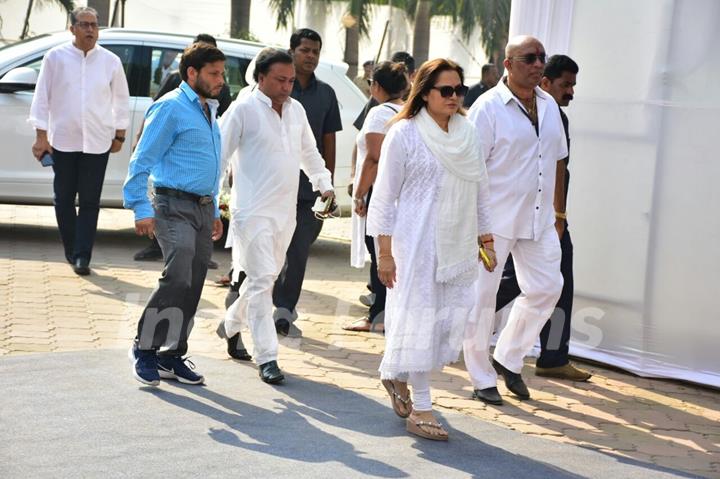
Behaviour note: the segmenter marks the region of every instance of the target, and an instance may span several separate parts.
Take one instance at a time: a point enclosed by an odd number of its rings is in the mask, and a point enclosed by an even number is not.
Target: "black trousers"
[[[80,152],[63,152],[56,149],[53,153],[54,189],[54,202],[55,212],[60,234],[63,244],[66,259],[71,262],[78,258],[91,259],[96,234],[100,200],[109,153],[97,154],[91,154]],[[77,197],[79,207],[77,211],[75,205]]]
[[[573,247],[570,234],[567,228],[560,241],[562,254],[561,261],[561,271],[564,281],[562,292],[555,309],[550,318],[541,331],[540,335],[541,353],[536,362],[537,367],[548,368],[563,366],[569,363],[569,343],[571,331],[571,318],[574,292],[573,271]],[[509,256],[504,269],[502,278],[497,294],[496,312],[503,308],[517,297],[521,292],[517,282],[512,256]]]
[[[386,287],[379,281],[378,272],[377,253],[375,249],[375,242],[373,237],[365,235],[365,244],[371,257],[370,278],[370,289],[375,295],[375,300],[369,310],[368,318],[373,323],[384,323],[384,312],[386,301]],[[369,207],[372,195],[372,186],[368,192],[366,204]]]
[[[296,228],[287,251],[285,266],[275,282],[273,290],[273,302],[275,307],[288,313],[294,319],[295,311],[302,289],[310,247],[322,229],[323,221],[317,219],[311,209],[315,202],[302,201],[297,204],[296,223]]]
[[[163,195],[156,195],[154,199],[155,217],[155,234],[162,249],[165,265],[157,286],[152,293],[140,318],[136,340],[139,349],[145,350],[165,348],[158,355],[183,356],[188,350],[187,341],[193,325],[193,321],[201,295],[213,246],[212,235],[214,216],[214,207],[212,203],[201,205],[189,199],[180,199]]]

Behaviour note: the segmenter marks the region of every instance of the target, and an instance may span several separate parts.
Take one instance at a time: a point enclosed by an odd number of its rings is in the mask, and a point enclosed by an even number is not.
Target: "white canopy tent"
[[[510,35],[531,34],[543,41],[548,54],[565,53],[581,66],[573,104],[567,109],[571,127],[571,181],[568,205],[569,227],[574,239],[575,301],[571,354],[615,365],[643,376],[674,378],[720,387],[720,188],[715,183],[720,180],[720,122],[720,51],[713,40],[720,28],[720,1],[710,0],[512,0]]]

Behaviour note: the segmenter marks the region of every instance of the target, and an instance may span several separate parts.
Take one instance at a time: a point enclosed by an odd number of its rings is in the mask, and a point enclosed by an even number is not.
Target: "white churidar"
[[[318,150],[304,110],[300,103],[290,98],[282,105],[282,117],[273,109],[271,100],[258,89],[235,101],[220,119],[223,159],[226,163],[232,157],[233,186],[231,193],[232,251],[235,282],[240,271],[244,271],[247,276],[240,289],[238,298],[228,310],[225,319],[225,327],[228,337],[237,334],[245,324],[249,324],[255,346],[254,356],[259,365],[277,358],[277,343],[272,316],[272,287],[284,264],[285,255],[295,229],[298,186],[297,175],[301,168],[307,175],[315,189],[324,192],[332,190],[331,176]]]
[[[385,313],[385,353],[380,367],[381,377],[387,379],[402,377],[404,373],[436,370],[458,359],[466,324],[473,315],[476,291],[474,283],[467,285],[436,282],[437,258],[435,232],[438,226],[440,191],[446,172],[441,163],[424,143],[413,120],[401,120],[390,129],[383,143],[378,174],[369,208],[367,231],[373,237],[392,236],[392,251],[397,269],[397,283],[388,292]],[[488,190],[479,188],[474,207],[467,206],[459,212],[471,212],[477,216],[477,235],[489,232]]]
[[[116,131],[127,129],[129,125],[129,97],[127,80],[120,60],[115,54],[98,45],[86,53],[69,42],[52,49],[44,56],[35,90],[28,121],[34,128],[47,131],[49,143],[55,149],[66,152],[82,152],[92,154],[102,154],[109,150]]]
[[[357,189],[364,162],[367,154],[366,134],[376,133],[386,135],[390,127],[388,123],[394,115],[398,113],[401,106],[388,102],[376,106],[369,110],[362,128],[358,134],[356,140],[357,149],[355,173],[353,183],[354,192]],[[365,245],[366,227],[366,217],[361,217],[355,214],[353,207],[352,212],[351,259],[351,266],[362,269],[365,265],[367,253],[367,249]],[[367,194],[364,199],[367,200]]]

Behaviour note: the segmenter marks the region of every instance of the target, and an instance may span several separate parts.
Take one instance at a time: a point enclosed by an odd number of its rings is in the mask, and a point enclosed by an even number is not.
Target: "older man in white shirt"
[[[285,50],[266,48],[256,58],[254,74],[258,88],[234,102],[220,120],[222,140],[222,153],[224,161],[232,160],[233,183],[231,197],[231,236],[235,282],[240,271],[244,271],[247,276],[239,291],[239,297],[228,310],[224,321],[218,331],[222,336],[231,337],[237,334],[245,323],[249,324],[254,344],[254,353],[261,379],[268,383],[278,383],[285,379],[277,364],[278,343],[273,317],[272,287],[285,262],[285,255],[295,228],[298,185],[297,174],[301,168],[309,178],[314,190],[321,191],[323,199],[332,200],[334,195],[330,172],[318,150],[304,110],[300,103],[290,97],[295,78],[293,59]]]
[[[31,149],[38,162],[48,153],[52,156],[54,175],[54,201],[56,216],[67,260],[78,275],[90,274],[89,265],[96,232],[100,198],[109,154],[120,150],[125,139],[125,131],[129,124],[129,96],[127,82],[120,59],[113,53],[96,44],[98,37],[97,11],[87,7],[77,7],[71,14],[71,30],[75,40],[51,49],[43,59],[31,107],[29,121],[36,130],[36,140]],[[79,212],[75,210],[76,195],[79,203]]]
[[[500,334],[493,356],[489,358],[489,346],[494,324],[496,295],[502,273],[501,267],[490,274],[482,269],[478,284],[478,320],[467,328],[464,346],[465,363],[474,386],[476,398],[492,404],[501,404],[502,400],[496,388],[497,374],[502,375],[508,389],[522,400],[531,397],[520,375],[524,356],[529,352],[561,294],[563,280],[560,270],[561,249],[555,225],[554,193],[557,162],[567,157],[567,146],[559,110],[554,99],[538,87],[542,77],[546,54],[542,43],[533,37],[524,36],[511,39],[507,46],[504,65],[509,75],[478,99],[470,110],[469,117],[475,125],[483,158],[486,162],[490,183],[492,222],[497,264],[504,264],[510,251],[514,258],[518,282],[523,294],[515,301],[505,327]]]

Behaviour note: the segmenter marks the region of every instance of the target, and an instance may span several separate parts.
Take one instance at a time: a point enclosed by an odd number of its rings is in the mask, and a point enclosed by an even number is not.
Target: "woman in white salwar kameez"
[[[485,269],[491,271],[496,266],[488,211],[489,197],[487,173],[475,140],[473,126],[460,111],[465,91],[462,68],[450,60],[436,59],[425,63],[418,71],[410,96],[384,141],[373,196],[368,215],[367,232],[378,240],[378,275],[388,289],[385,317],[386,346],[380,369],[383,384],[389,392],[394,411],[406,419],[408,432],[433,440],[448,440],[447,432],[433,415],[429,383],[430,373],[458,360],[466,325],[473,316],[480,257],[484,257]],[[408,383],[412,389],[412,402],[409,394]]]
[[[402,98],[408,87],[407,71],[404,64],[386,61],[374,66],[371,88],[371,93],[378,105],[369,110],[361,130],[356,138],[357,154],[357,162],[353,185],[354,206],[352,217],[351,266],[364,269],[368,252],[371,259],[370,284],[374,299],[367,316],[355,320],[344,326],[343,329],[356,332],[383,331],[383,314],[385,306],[386,289],[377,276],[377,260],[373,237],[366,236],[366,214],[372,195],[372,186],[375,182],[382,143],[390,126],[390,121],[400,110],[404,102]]]

